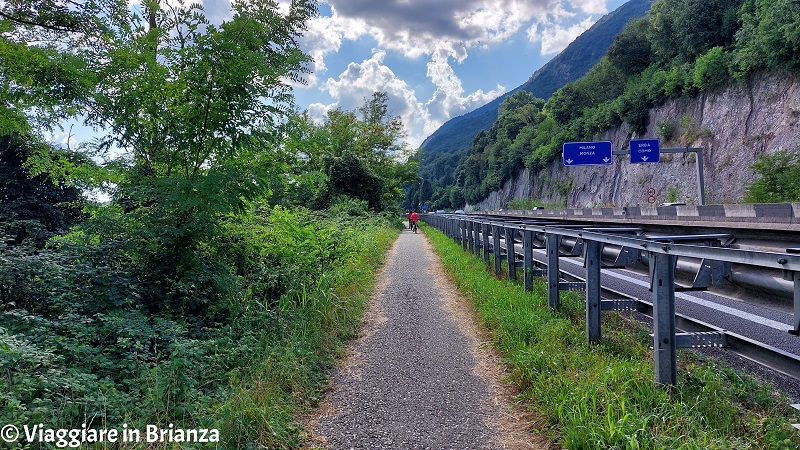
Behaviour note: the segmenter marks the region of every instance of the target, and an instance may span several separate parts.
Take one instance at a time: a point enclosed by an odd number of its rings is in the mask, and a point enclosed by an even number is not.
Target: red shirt
[[[417,222],[419,219],[419,215],[415,212],[411,214],[410,217],[413,222]]]

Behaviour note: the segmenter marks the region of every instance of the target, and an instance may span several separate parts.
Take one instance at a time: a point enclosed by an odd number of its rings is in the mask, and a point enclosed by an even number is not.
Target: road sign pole
[[[704,183],[703,168],[703,148],[696,148],[696,164],[697,172],[698,194],[698,205],[705,205]]]

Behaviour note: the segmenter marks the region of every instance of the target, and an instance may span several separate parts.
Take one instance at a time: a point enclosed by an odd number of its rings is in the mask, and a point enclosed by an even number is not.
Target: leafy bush
[[[294,423],[296,415],[319,398],[326,374],[343,342],[354,335],[372,282],[372,271],[396,233],[380,215],[352,217],[351,213],[367,208],[363,201],[341,199],[334,213],[259,207],[250,214],[225,218],[218,240],[205,253],[216,261],[196,277],[213,277],[213,265],[228,268],[233,287],[224,297],[196,298],[214,312],[200,316],[186,315],[182,309],[150,308],[144,300],[150,291],[125,246],[109,241],[94,228],[77,229],[43,249],[20,246],[3,252],[0,264],[0,368],[8,385],[0,393],[0,420],[4,423],[43,423],[53,427],[80,427],[82,423],[97,428],[173,423],[188,428],[201,426],[221,429],[224,448],[293,446],[298,444],[300,428]]]
[[[772,154],[762,154],[758,161],[753,164],[753,169],[760,177],[749,186],[744,201],[755,203],[772,203],[800,201],[800,156],[797,151],[780,150]]]
[[[645,134],[649,119],[649,110],[651,106],[648,100],[648,97],[644,88],[638,80],[633,80],[629,85],[624,94],[617,99],[617,106],[620,119],[628,124],[634,132],[641,136]]]
[[[743,78],[754,72],[767,68],[780,68],[794,71],[800,68],[800,19],[800,5],[792,0],[749,0],[744,2],[740,12],[741,28],[736,34],[736,41],[734,57],[737,78]]]
[[[662,121],[660,120],[656,120],[656,125],[657,133],[658,137],[664,142],[669,142],[674,136],[677,130],[677,125],[674,120],[666,119]]]
[[[507,203],[506,208],[510,210],[528,210],[538,206],[542,206],[544,205],[542,201],[538,199],[532,198],[520,198],[516,199],[512,199]]]
[[[709,90],[722,85],[727,82],[730,78],[729,66],[730,56],[722,47],[714,47],[698,58],[695,64],[694,76],[693,77],[695,87],[700,90]]]

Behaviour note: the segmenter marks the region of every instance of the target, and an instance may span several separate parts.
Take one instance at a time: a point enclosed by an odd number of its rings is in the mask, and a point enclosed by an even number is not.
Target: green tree
[[[729,68],[730,62],[730,54],[726,52],[722,47],[714,47],[704,54],[697,58],[693,78],[695,87],[700,90],[709,90],[722,85],[730,79],[730,72]]]
[[[86,202],[79,187],[67,184],[63,178],[54,180],[47,174],[34,175],[24,163],[35,153],[45,153],[56,158],[79,158],[78,155],[58,150],[36,140],[31,135],[0,136],[0,215],[3,219],[0,223],[0,235],[4,235],[3,241],[6,246],[20,245],[27,239],[35,247],[42,248],[47,239],[58,233],[64,232],[70,227],[83,221],[84,217],[82,210]]]
[[[733,44],[735,35],[739,28],[738,12],[743,0],[658,0],[653,3],[650,14],[650,26],[648,32],[648,38],[659,61],[663,63],[675,62],[680,63],[692,62],[698,56],[717,46],[726,47]]]
[[[230,272],[214,254],[213,244],[224,216],[245,211],[251,201],[266,193],[281,158],[279,125],[291,111],[291,89],[287,81],[302,81],[309,59],[299,48],[297,40],[316,10],[313,0],[294,0],[286,14],[272,1],[233,1],[233,17],[218,26],[211,23],[199,5],[145,0],[138,9],[121,0],[96,0],[63,7],[61,2],[8,2],[3,10],[1,62],[24,58],[19,64],[4,64],[1,73],[7,101],[14,111],[29,111],[29,105],[41,101],[43,106],[33,109],[29,116],[48,125],[81,111],[88,125],[96,127],[101,134],[94,150],[109,157],[105,164],[108,179],[113,181],[112,197],[122,208],[116,213],[103,212],[91,223],[100,240],[113,240],[125,246],[144,284],[152,288],[149,301],[152,307],[174,307],[200,312],[208,307],[195,300],[224,294],[232,278],[225,276]]]
[[[769,68],[784,68],[790,70],[797,70],[800,66],[800,3],[790,0],[746,0],[741,8],[741,14],[742,26],[736,35],[736,45],[735,62],[739,78],[760,69]]]
[[[592,105],[592,100],[589,92],[576,83],[570,83],[557,91],[550,99],[546,105],[547,110],[558,123],[562,125],[568,124],[572,120],[582,115],[584,110]]]
[[[342,195],[357,199],[362,199],[368,202],[370,208],[374,210],[381,210],[381,193],[383,189],[383,184],[381,178],[374,174],[360,158],[351,152],[347,151],[340,157],[331,157],[327,164],[327,171],[330,189],[330,196],[334,199]]]
[[[651,44],[647,37],[648,30],[650,23],[647,18],[642,18],[629,23],[619,35],[615,36],[613,41],[607,52],[608,61],[614,66],[628,76],[640,73],[652,63],[653,58]]]
[[[800,154],[796,151],[780,150],[772,154],[764,154],[753,165],[753,169],[760,177],[749,186],[744,201],[755,203],[769,203],[792,202],[800,201]]]
[[[332,187],[332,191],[351,191],[358,194],[357,198],[368,200],[371,208],[380,209],[399,207],[401,199],[405,196],[404,183],[417,183],[417,163],[409,159],[410,153],[404,141],[405,129],[400,117],[389,115],[389,95],[384,92],[376,92],[358,108],[361,119],[353,112],[336,109],[329,112],[322,128],[327,136],[328,145],[322,148],[323,154],[330,156],[327,161],[332,162],[347,155],[348,164],[353,163],[352,157],[358,159],[363,168],[358,174],[378,177],[380,190],[374,193],[348,189],[343,186]],[[366,198],[377,194],[377,200]],[[345,178],[341,178],[339,182],[346,182]],[[367,184],[373,185],[370,180]]]
[[[337,109],[330,111],[321,125],[314,122],[307,113],[302,114],[294,113],[282,128],[280,170],[283,175],[273,189],[273,202],[289,205],[301,205],[317,209],[327,208],[341,194],[368,201],[370,208],[377,210],[398,208],[410,185],[418,183],[417,160],[412,157],[404,141],[404,127],[400,118],[388,114],[388,94],[377,92],[358,109],[360,117],[354,112]],[[348,168],[353,170],[351,176],[346,175]]]
[[[454,187],[450,193],[449,201],[451,206],[454,208],[462,208],[466,203],[464,195],[462,189],[458,187]]]

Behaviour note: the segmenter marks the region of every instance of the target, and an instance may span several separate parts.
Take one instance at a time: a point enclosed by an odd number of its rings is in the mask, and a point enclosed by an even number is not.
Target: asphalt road
[[[486,355],[468,310],[469,306],[456,293],[455,287],[442,270],[438,258],[423,235],[406,230],[401,234],[387,258],[387,265],[379,276],[376,292],[367,315],[363,336],[353,344],[348,361],[332,379],[332,389],[313,425],[311,445],[332,449],[466,449],[545,448],[543,438],[528,434],[503,398],[502,388],[496,380],[500,377],[499,360]]]

